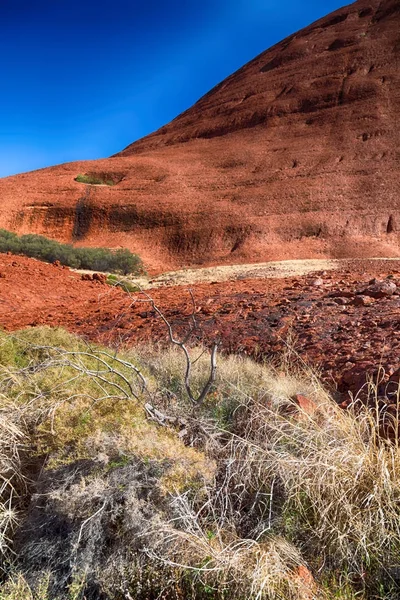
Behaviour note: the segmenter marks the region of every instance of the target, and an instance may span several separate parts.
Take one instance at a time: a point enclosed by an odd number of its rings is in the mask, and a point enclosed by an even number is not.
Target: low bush
[[[111,186],[115,185],[115,183],[112,178],[105,179],[102,177],[97,175],[85,174],[79,174],[75,179],[78,183],[82,183],[92,185],[106,185]]]
[[[40,235],[30,234],[20,236],[6,230],[0,229],[0,253],[10,252],[23,255],[52,263],[58,261],[62,264],[70,267],[98,271],[126,274],[139,274],[144,272],[143,265],[140,258],[127,249],[112,250],[104,248],[75,247],[69,244],[63,244]]]

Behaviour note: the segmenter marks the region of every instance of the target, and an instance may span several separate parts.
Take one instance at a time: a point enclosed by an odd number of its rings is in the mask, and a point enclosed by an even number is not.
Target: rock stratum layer
[[[210,91],[195,105],[166,126],[108,159],[70,163],[0,180],[0,226],[20,232],[37,232],[62,240],[91,245],[124,246],[139,253],[152,272],[189,264],[204,265],[318,257],[400,256],[400,3],[396,0],[360,0],[329,15],[263,53]],[[87,185],[74,181],[80,172],[115,182],[113,186]]]

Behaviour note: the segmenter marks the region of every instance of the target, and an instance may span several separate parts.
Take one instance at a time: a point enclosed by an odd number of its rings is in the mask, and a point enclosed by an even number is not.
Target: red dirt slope
[[[303,360],[320,369],[327,382],[338,385],[341,392],[358,391],[369,371],[372,375],[380,364],[389,377],[400,368],[400,262],[365,261],[341,270],[310,276],[285,279],[257,279],[192,286],[197,308],[196,317],[198,330],[193,340],[208,342],[221,338],[221,349],[230,352],[240,352],[260,358],[279,356],[289,342]],[[66,269],[25,258],[0,255],[0,327],[10,330],[37,325],[63,326],[92,340],[113,344],[134,345],[141,341],[167,342],[166,328],[147,300],[138,293],[130,297],[121,291],[99,282],[81,281],[81,276]],[[184,286],[151,290],[151,295],[178,332],[187,329],[191,305],[189,294]],[[370,283],[374,276],[379,281]]]
[[[152,271],[193,264],[253,262],[287,258],[400,255],[400,124],[400,3],[396,0],[358,0],[281,42],[234,73],[174,121],[110,159],[72,163],[0,180],[0,225],[21,232],[41,232],[58,239],[116,247],[127,246],[140,254]],[[80,173],[93,173],[115,181],[114,187],[81,185],[73,180]]]

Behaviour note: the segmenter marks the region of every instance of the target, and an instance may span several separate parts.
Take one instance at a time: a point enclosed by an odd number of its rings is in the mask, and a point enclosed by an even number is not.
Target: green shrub
[[[58,261],[62,264],[71,267],[99,271],[118,273],[126,275],[131,273],[138,274],[143,272],[143,266],[140,258],[126,249],[121,249],[114,251],[107,248],[77,248],[69,244],[63,244],[40,235],[30,234],[20,236],[6,230],[0,229],[0,253],[10,252],[14,254],[21,254],[51,263]]]
[[[111,179],[104,179],[99,176],[87,174],[80,174],[76,177],[75,181],[82,183],[93,185],[106,185],[111,186],[115,185],[114,181]]]

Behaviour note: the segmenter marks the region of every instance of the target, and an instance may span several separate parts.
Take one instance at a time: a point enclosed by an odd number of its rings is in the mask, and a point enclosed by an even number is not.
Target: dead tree
[[[201,406],[211,389],[215,381],[217,369],[217,364],[216,360],[218,347],[218,342],[214,342],[211,349],[210,358],[210,365],[209,376],[205,384],[200,392],[196,397],[192,390],[191,379],[192,367],[193,363],[187,345],[193,333],[197,328],[197,324],[195,318],[196,307],[194,299],[193,293],[190,289],[189,292],[193,309],[190,316],[191,320],[191,324],[187,333],[183,339],[178,339],[174,334],[172,326],[164,314],[156,304],[153,298],[143,290],[141,288],[141,293],[147,298],[156,314],[160,317],[166,326],[168,333],[169,340],[171,344],[179,348],[182,352],[185,358],[185,367],[184,382],[187,395],[194,406]]]

